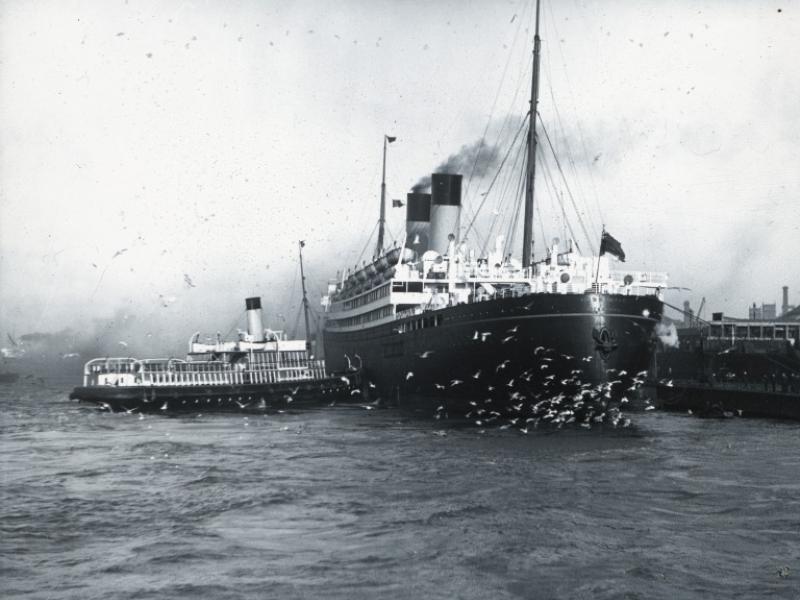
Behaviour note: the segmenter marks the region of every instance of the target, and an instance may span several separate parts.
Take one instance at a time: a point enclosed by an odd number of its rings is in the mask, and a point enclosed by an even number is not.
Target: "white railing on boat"
[[[200,386],[266,384],[325,378],[326,374],[324,360],[289,360],[276,364],[233,364],[214,361],[186,361],[175,359],[156,359],[140,360],[132,358],[101,358],[88,361],[84,368],[84,386]]]

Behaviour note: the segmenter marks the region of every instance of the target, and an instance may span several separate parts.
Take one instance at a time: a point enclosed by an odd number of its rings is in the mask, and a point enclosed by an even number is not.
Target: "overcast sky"
[[[490,143],[509,141],[504,122],[525,114],[530,74],[532,1],[165,2],[165,0],[0,2],[0,328],[14,333],[85,326],[92,317],[109,317],[119,310],[135,313],[140,322],[171,320],[179,331],[227,329],[249,295],[263,295],[270,325],[280,327],[278,312],[294,322],[297,240],[305,239],[309,286],[316,296],[336,270],[356,263],[377,220],[382,134],[396,135],[388,163],[388,198],[398,198],[448,156],[481,137],[488,123]],[[780,285],[789,285],[793,304],[800,303],[800,61],[800,2],[596,1],[543,1],[541,113],[573,171],[570,186],[594,236],[602,222],[623,245],[631,268],[668,271],[673,285],[691,288],[691,293],[669,292],[672,303],[708,297],[706,308],[744,316],[750,302],[780,302]],[[560,233],[547,211],[556,205],[543,185],[537,192],[547,238]],[[464,203],[473,211],[487,183],[475,181]],[[390,233],[398,234],[404,214],[390,209]],[[503,212],[489,199],[486,212]],[[543,249],[538,224],[536,253]]]

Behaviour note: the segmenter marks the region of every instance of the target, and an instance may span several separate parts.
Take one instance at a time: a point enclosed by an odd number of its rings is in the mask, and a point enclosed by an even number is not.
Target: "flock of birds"
[[[612,368],[605,369],[606,381],[595,383],[598,377],[589,377],[587,371],[595,356],[578,357],[558,352],[553,348],[538,346],[533,351],[531,361],[521,371],[508,358],[490,367],[479,368],[468,377],[433,383],[434,391],[444,398],[434,412],[435,419],[449,418],[456,411],[482,430],[492,426],[504,430],[513,428],[526,435],[531,428],[572,426],[590,429],[594,426],[604,424],[614,427],[630,427],[631,421],[622,411],[630,402],[629,398],[644,384],[647,370],[633,373]],[[503,344],[515,341],[516,326],[508,330],[499,343]],[[475,331],[472,337],[474,341],[485,342],[493,333]],[[421,360],[430,357],[435,351],[429,350],[416,354]],[[414,379],[415,373],[409,370],[405,376],[406,383]],[[643,400],[645,410],[655,409],[648,400]],[[464,389],[462,394],[455,393],[454,388]]]

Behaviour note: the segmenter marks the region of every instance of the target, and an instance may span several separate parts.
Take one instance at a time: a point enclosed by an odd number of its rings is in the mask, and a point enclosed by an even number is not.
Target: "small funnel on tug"
[[[433,173],[432,178],[432,196],[430,212],[430,234],[429,249],[443,255],[448,253],[450,242],[449,236],[453,234],[457,246],[459,239],[460,216],[461,208],[461,190],[462,174]]]
[[[257,342],[264,342],[265,340],[262,318],[261,300],[260,297],[252,297],[245,300],[246,304],[247,322],[248,333],[251,337],[252,341]]]

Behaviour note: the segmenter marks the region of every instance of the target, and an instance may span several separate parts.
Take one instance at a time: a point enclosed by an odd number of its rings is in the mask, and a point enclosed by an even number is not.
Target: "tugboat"
[[[524,429],[523,422],[584,423],[619,419],[619,406],[644,380],[655,346],[654,329],[662,315],[666,273],[613,269],[607,254],[626,259],[620,243],[603,228],[598,255],[582,256],[571,239],[565,247],[555,238],[545,256],[535,261],[532,255],[540,43],[537,0],[532,83],[527,138],[522,259],[511,258],[503,237],[498,237],[494,250],[482,257],[461,241],[461,173],[432,173],[429,193],[416,189],[406,196],[406,238],[392,248],[384,249],[386,146],[395,139],[385,135],[378,240],[373,261],[336,278],[322,302],[326,312],[324,343],[326,360],[332,368],[344,368],[354,357],[363,362],[363,374],[381,398],[425,405],[437,415],[459,413],[474,417],[479,425],[495,420]]]
[[[282,333],[263,329],[261,299],[257,297],[246,298],[247,332],[240,332],[237,341],[224,341],[219,338],[213,343],[201,343],[199,331],[191,337],[186,359],[95,358],[84,365],[83,386],[75,387],[69,398],[92,403],[110,411],[141,412],[263,412],[281,409],[328,405],[335,402],[359,398],[361,378],[358,370],[351,367],[336,373],[328,373],[324,360],[316,359],[307,340],[288,340]],[[303,306],[307,309],[305,282],[303,277]]]

